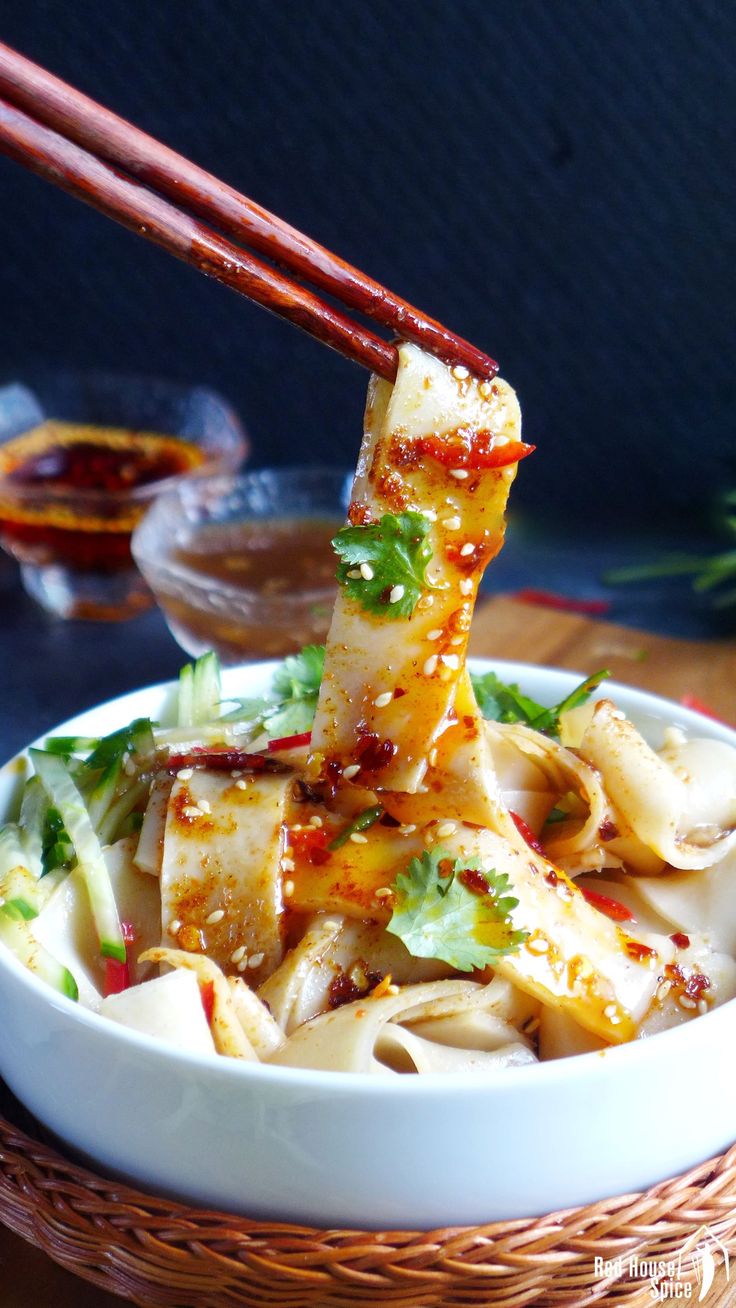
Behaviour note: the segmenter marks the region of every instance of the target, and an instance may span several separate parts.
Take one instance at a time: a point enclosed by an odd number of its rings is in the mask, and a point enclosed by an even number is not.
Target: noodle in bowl
[[[238,1061],[179,1051],[75,1004],[32,975],[5,949],[0,949],[0,983],[4,1020],[0,1028],[0,1073],[10,1088],[52,1132],[101,1167],[156,1192],[242,1214],[329,1226],[425,1228],[529,1216],[649,1186],[720,1151],[735,1138],[730,1090],[736,1044],[736,1006],[730,1001],[684,1026],[630,1043],[553,1061],[472,1072],[383,1077]],[[652,695],[615,685],[606,690],[652,745],[661,746],[667,726],[678,725],[691,736],[735,745],[736,732]],[[176,696],[174,685],[141,690],[91,710],[59,728],[61,734],[101,734],[144,715],[166,722]],[[542,703],[557,702],[578,683],[574,674],[512,664],[475,661],[474,671],[491,670]],[[224,690],[240,696],[258,695],[268,686],[274,665],[258,665],[225,672]],[[21,777],[13,762],[0,771],[0,817],[11,816]]]

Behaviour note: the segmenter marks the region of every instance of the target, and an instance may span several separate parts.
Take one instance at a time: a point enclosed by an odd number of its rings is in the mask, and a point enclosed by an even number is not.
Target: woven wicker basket
[[[149,1308],[218,1308],[237,1304],[251,1308],[343,1308],[356,1304],[413,1308],[543,1305],[634,1304],[648,1285],[646,1278],[606,1280],[595,1274],[594,1257],[676,1260],[689,1241],[695,1244],[704,1225],[732,1252],[736,1252],[736,1145],[726,1154],[641,1194],[621,1197],[535,1219],[499,1222],[479,1227],[450,1227],[430,1232],[322,1230],[201,1211],[139,1192],[73,1164],[43,1139],[42,1131],[0,1083],[0,1219],[12,1230],[44,1249],[55,1261],[105,1289]],[[685,1259],[681,1279],[695,1279],[697,1269]]]

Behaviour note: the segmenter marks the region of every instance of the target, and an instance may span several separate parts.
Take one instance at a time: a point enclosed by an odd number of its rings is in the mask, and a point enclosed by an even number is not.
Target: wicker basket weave
[[[736,1253],[736,1145],[726,1154],[647,1191],[533,1219],[498,1222],[478,1227],[450,1227],[429,1232],[322,1230],[197,1210],[139,1192],[74,1164],[43,1140],[41,1130],[0,1083],[0,1218],[13,1231],[36,1244],[69,1270],[146,1308],[275,1308],[340,1308],[360,1304],[431,1308],[539,1305],[633,1304],[647,1287],[646,1277],[608,1281],[595,1274],[594,1258],[677,1259],[689,1240],[695,1244],[702,1226]],[[685,1260],[681,1279],[695,1279],[696,1269]]]

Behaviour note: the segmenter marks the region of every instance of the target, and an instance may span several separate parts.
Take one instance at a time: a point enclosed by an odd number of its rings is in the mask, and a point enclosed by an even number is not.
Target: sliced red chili
[[[460,427],[454,431],[441,436],[429,435],[413,442],[413,449],[432,458],[446,468],[474,470],[499,469],[518,462],[533,452],[536,446],[518,441],[499,442],[497,435],[491,431]]]
[[[686,693],[681,696],[680,702],[683,706],[710,718],[716,721],[730,725],[709,706],[695,695],[690,693]]]
[[[675,946],[679,948],[686,949],[690,947],[690,939],[684,932],[676,932],[671,935],[670,939]]]
[[[128,964],[112,958],[105,958],[104,997],[122,992],[130,987],[130,976]]]
[[[509,811],[511,816],[517,829],[529,846],[536,852],[544,856],[544,850],[539,840],[523,818],[513,811]]]
[[[616,922],[635,921],[633,913],[621,902],[588,888],[584,886],[582,893],[589,904]]]
[[[526,587],[514,592],[514,598],[522,602],[568,612],[593,615],[607,613],[611,607],[610,601],[602,599],[582,599],[546,590]]]
[[[205,767],[212,770],[277,771],[288,770],[285,765],[262,754],[246,752],[234,749],[210,749],[202,747],[194,747],[185,753],[170,755],[165,769],[175,772],[186,767]]]
[[[272,752],[279,750],[291,749],[309,745],[311,743],[312,735],[311,731],[307,731],[280,738],[269,740],[268,745],[268,750]]]

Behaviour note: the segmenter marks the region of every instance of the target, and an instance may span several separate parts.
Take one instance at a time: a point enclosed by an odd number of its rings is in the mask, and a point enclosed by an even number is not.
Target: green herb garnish
[[[297,654],[287,657],[274,673],[270,694],[257,699],[237,701],[238,707],[224,715],[219,721],[241,721],[245,719],[252,723],[254,729],[266,732],[271,739],[300,734],[311,729],[315,714],[325,658],[325,647],[320,645],[308,645]]]
[[[327,848],[332,851],[339,849],[348,841],[353,833],[361,833],[370,828],[383,816],[384,810],[382,805],[376,805],[363,810],[328,844]]]
[[[412,956],[440,959],[460,971],[469,971],[492,964],[500,957],[516,951],[527,938],[528,932],[513,929],[509,915],[519,902],[513,895],[508,876],[485,868],[478,858],[461,861],[446,849],[438,847],[411,860],[406,872],[398,875],[393,886],[395,905],[387,930],[401,939]]]
[[[378,523],[345,527],[333,538],[332,545],[339,557],[337,577],[347,594],[369,612],[392,618],[407,618],[411,616],[418,601],[427,586],[426,568],[432,556],[431,547],[426,539],[431,525],[429,519],[419,512],[406,512],[398,515],[385,514]]]
[[[610,675],[605,668],[589,676],[558,704],[552,707],[543,706],[523,694],[518,685],[504,683],[492,672],[480,675],[471,673],[471,680],[480,711],[485,718],[505,723],[522,723],[551,736],[559,735],[560,716],[565,712],[577,707],[585,702],[602,681]]]

